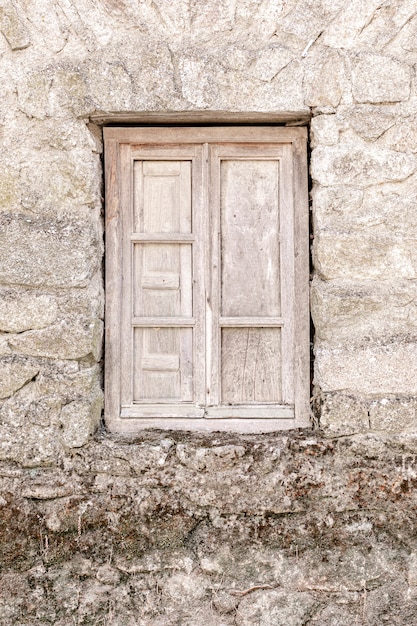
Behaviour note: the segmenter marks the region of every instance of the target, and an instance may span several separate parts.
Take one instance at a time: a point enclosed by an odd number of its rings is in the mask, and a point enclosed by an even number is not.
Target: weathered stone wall
[[[416,622],[417,548],[415,541],[415,480],[417,380],[416,298],[417,94],[416,89],[417,25],[416,0],[25,0],[0,0],[0,144],[0,510],[3,600],[0,609],[0,624],[108,624],[114,626],[182,624],[284,624],[288,625],[409,624]],[[168,433],[145,435],[134,443],[95,435],[102,409],[101,360],[103,304],[102,269],[102,147],[99,121],[115,114],[174,113],[205,112],[209,121],[222,113],[286,114],[296,120],[311,113],[313,252],[312,314],[315,327],[314,408],[324,435],[306,433],[252,437],[202,437]]]
[[[10,466],[1,473],[0,555],[4,564],[0,605],[0,625],[31,626],[35,624],[137,626],[255,626],[350,626],[355,624],[412,626],[417,617],[416,445],[399,437],[385,441],[375,436],[321,440],[303,433],[296,435],[185,437],[177,434],[148,436],[132,443],[99,438],[67,456],[60,467],[24,469]]]

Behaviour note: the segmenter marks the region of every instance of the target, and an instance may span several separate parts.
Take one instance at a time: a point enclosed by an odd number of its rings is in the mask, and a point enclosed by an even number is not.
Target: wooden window
[[[106,418],[109,429],[128,434],[148,427],[180,429],[261,432],[304,426],[309,424],[308,215],[305,128],[263,127],[148,128],[105,128],[106,192]]]

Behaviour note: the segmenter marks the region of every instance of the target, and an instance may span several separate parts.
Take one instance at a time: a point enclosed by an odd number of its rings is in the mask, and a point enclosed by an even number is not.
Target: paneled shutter
[[[308,424],[308,217],[306,197],[305,129],[251,128],[105,129],[106,146],[108,247],[107,254],[108,293],[107,342],[112,361],[106,360],[107,421],[113,430],[129,432],[148,426],[253,432]]]

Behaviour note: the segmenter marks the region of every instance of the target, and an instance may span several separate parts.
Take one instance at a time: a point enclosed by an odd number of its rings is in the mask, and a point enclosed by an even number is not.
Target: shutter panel
[[[196,406],[197,395],[194,359],[196,324],[193,308],[193,274],[197,272],[198,265],[193,271],[195,236],[192,217],[193,210],[192,181],[196,150],[192,150],[188,159],[176,159],[177,149],[132,150],[129,156],[131,175],[130,218],[124,221],[125,232],[124,259],[125,275],[123,301],[125,316],[122,331],[125,335],[123,360],[127,375],[124,379],[122,403],[122,415],[139,417],[151,414],[162,417],[183,415],[185,403],[194,404],[185,410],[191,415],[202,415],[203,410]]]
[[[212,369],[218,381],[212,392],[208,413],[209,417],[241,417],[242,406],[246,406],[244,413],[249,418],[277,418],[288,414],[288,406],[294,402],[291,368],[283,366],[282,351],[286,345],[286,359],[292,363],[292,341],[285,341],[292,332],[293,304],[283,292],[284,285],[281,276],[285,275],[286,284],[293,282],[294,271],[293,260],[286,247],[281,245],[282,232],[292,228],[292,213],[291,198],[285,197],[285,184],[282,180],[284,149],[280,146],[232,146],[212,146],[211,153],[213,231],[218,234],[213,240],[213,259],[214,293],[218,294],[218,299],[214,306],[218,313],[213,319],[214,352]],[[285,200],[286,211],[281,211]]]

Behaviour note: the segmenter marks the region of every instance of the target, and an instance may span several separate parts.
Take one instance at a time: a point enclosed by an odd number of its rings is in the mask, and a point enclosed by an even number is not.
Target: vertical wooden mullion
[[[294,286],[294,217],[292,147],[288,143],[284,147],[284,155],[280,162],[279,191],[280,199],[279,203],[280,209],[280,264],[281,286],[281,312],[284,322],[282,329],[281,345],[282,388],[282,399],[284,404],[294,404],[294,344],[295,340],[294,331],[295,299]]]
[[[213,145],[209,147],[209,225],[210,249],[209,247],[210,261],[207,273],[207,278],[210,285],[209,289],[207,311],[208,316],[207,327],[210,332],[207,349],[207,360],[210,364],[210,379],[207,384],[210,391],[208,402],[208,406],[216,406],[220,403],[221,395],[221,329],[219,324],[221,301],[221,283],[220,218],[220,161],[217,146]]]
[[[202,146],[195,146],[195,156],[192,161],[192,231],[194,235],[194,242],[192,246],[192,260],[193,312],[195,320],[193,343],[194,347],[193,355],[194,387],[195,403],[204,407],[206,390],[205,333],[205,270],[206,256],[205,235],[206,203],[205,199],[206,179],[206,164]]]

